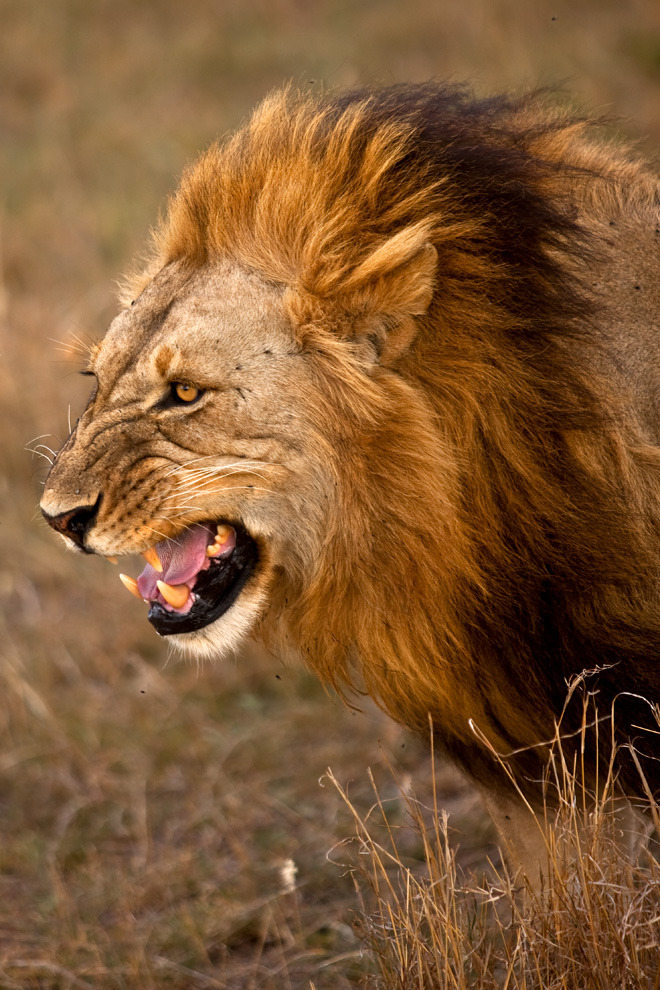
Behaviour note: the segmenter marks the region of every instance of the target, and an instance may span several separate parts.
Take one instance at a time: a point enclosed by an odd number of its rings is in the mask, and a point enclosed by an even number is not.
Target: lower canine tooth
[[[129,592],[141,601],[144,601],[138,589],[138,585],[136,580],[120,572],[119,577],[122,582]]]
[[[186,603],[190,594],[188,586],[184,584],[175,586],[170,585],[162,581],[157,581],[157,585],[158,589],[165,600],[169,604],[174,608],[182,608]]]
[[[220,545],[221,545],[227,542],[234,529],[230,526],[225,524],[217,525],[217,534],[215,538],[215,542]]]

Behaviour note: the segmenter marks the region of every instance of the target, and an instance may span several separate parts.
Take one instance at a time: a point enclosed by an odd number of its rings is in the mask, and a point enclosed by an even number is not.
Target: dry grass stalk
[[[461,875],[447,815],[436,805],[426,809],[407,791],[400,789],[407,812],[422,841],[424,868],[421,872],[400,851],[399,826],[394,825],[372,779],[376,802],[367,816],[361,815],[330,771],[329,776],[354,817],[358,855],[351,866],[362,903],[361,932],[377,963],[378,974],[370,986],[383,990],[600,990],[617,987],[627,990],[656,990],[660,985],[660,864],[648,840],[651,827],[658,831],[659,807],[647,790],[650,809],[645,830],[641,818],[616,796],[615,756],[595,802],[581,777],[579,767],[570,765],[558,731],[548,765],[548,790],[559,794],[559,809],[536,820],[548,837],[548,872],[539,891],[523,875],[514,875],[505,865],[492,864],[488,875],[479,878]],[[586,718],[588,700],[585,704],[585,728],[600,721]],[[636,847],[633,855],[624,855],[623,846]]]

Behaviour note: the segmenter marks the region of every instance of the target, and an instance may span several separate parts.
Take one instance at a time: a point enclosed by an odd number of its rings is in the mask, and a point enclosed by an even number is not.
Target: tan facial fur
[[[97,383],[89,404],[54,466],[42,504],[45,513],[55,516],[79,505],[92,505],[101,497],[99,512],[85,547],[108,557],[141,552],[198,521],[218,518],[239,519],[263,545],[261,569],[238,603],[216,628],[181,637],[182,646],[220,653],[239,644],[257,618],[273,569],[287,560],[287,570],[316,553],[319,527],[306,511],[307,524],[301,531],[298,524],[305,503],[314,499],[323,470],[307,452],[310,438],[299,396],[305,393],[308,374],[283,309],[282,292],[234,265],[219,262],[192,273],[175,264],[166,268],[133,304],[116,318],[90,364]],[[204,396],[194,405],[161,408],[171,382],[187,382],[204,390]]]

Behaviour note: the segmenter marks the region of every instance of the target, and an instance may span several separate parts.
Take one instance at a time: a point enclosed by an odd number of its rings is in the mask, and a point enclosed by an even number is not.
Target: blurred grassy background
[[[470,80],[478,92],[560,83],[579,105],[621,116],[620,129],[651,155],[660,145],[660,3],[649,0],[363,0],[150,0],[0,0],[0,398],[3,427],[0,443],[0,623],[0,987],[187,988],[340,988],[361,985],[371,966],[350,926],[357,901],[349,878],[325,856],[351,829],[336,792],[317,783],[329,763],[362,809],[370,805],[366,768],[373,765],[385,795],[393,794],[385,762],[414,777],[423,797],[430,772],[422,748],[368,705],[355,716],[325,694],[311,677],[255,652],[200,671],[172,659],[106,563],[67,555],[41,522],[37,505],[46,463],[24,449],[34,439],[56,450],[85,399],[88,384],[75,375],[78,343],[101,336],[115,309],[114,282],[143,244],[161,203],[187,160],[237,123],[269,89],[287,80],[337,87],[435,77]],[[439,769],[439,784],[459,830],[465,864],[492,850],[492,832],[470,791],[448,767]],[[417,842],[412,832],[406,840],[413,859]],[[290,860],[297,869],[296,888],[290,884]]]

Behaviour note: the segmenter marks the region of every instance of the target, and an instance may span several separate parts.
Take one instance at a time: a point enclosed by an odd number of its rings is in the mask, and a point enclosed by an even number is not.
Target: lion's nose
[[[100,493],[94,504],[79,506],[56,515],[50,515],[42,509],[42,514],[50,526],[58,532],[69,538],[82,549],[86,549],[84,543],[85,537],[98,513],[102,497]]]

